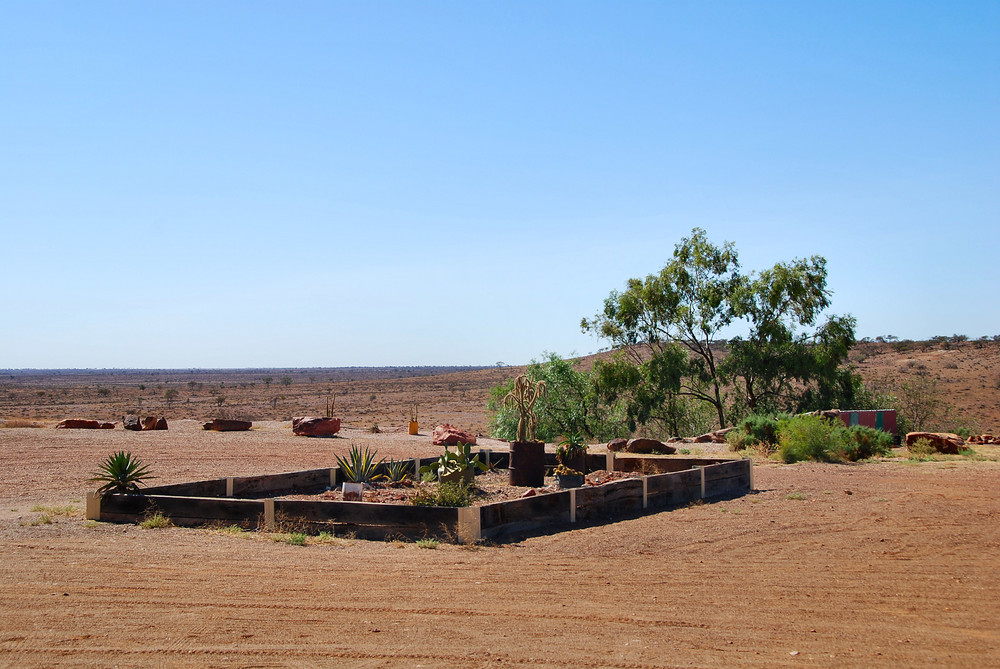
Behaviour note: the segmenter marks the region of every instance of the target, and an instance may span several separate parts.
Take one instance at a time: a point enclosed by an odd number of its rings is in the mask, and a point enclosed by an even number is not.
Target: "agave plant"
[[[364,483],[383,476],[375,473],[382,463],[383,459],[375,461],[376,451],[372,451],[366,446],[363,452],[356,446],[352,444],[351,448],[346,458],[336,456],[338,466],[346,479],[351,482]]]
[[[411,463],[407,461],[396,461],[390,458],[389,462],[385,464],[386,475],[390,482],[397,483],[405,481],[409,475]]]
[[[149,468],[129,452],[120,451],[112,454],[99,466],[98,470],[90,480],[105,482],[97,491],[100,494],[138,492],[138,487],[144,480],[154,478],[149,472]]]

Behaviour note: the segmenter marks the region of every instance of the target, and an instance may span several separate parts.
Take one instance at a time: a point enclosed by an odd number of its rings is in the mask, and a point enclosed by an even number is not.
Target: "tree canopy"
[[[616,352],[612,359],[595,364],[595,387],[604,401],[622,403],[630,429],[654,421],[675,435],[690,418],[690,402],[710,407],[719,426],[726,427],[731,417],[753,412],[833,407],[850,399],[858,385],[856,376],[844,365],[855,338],[853,317],[830,316],[818,327],[817,322],[830,303],[825,259],[819,256],[778,263],[762,272],[741,273],[738,254],[732,242],[717,246],[709,241],[704,230],[696,228],[676,245],[671,260],[656,274],[628,281],[624,291],[613,291],[596,317],[582,320],[581,328],[609,341]],[[741,323],[747,327],[746,335],[724,340],[721,334]]]

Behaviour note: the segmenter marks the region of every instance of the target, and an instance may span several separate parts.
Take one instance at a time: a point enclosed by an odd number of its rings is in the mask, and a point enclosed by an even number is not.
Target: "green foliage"
[[[159,529],[171,527],[173,524],[170,519],[165,516],[160,512],[156,511],[139,523],[139,526],[144,529]]]
[[[911,455],[918,458],[930,456],[936,454],[937,450],[929,439],[925,437],[922,437],[915,440],[912,444],[908,445],[908,450]]]
[[[112,493],[125,493],[138,492],[138,486],[142,485],[144,481],[155,477],[151,475],[147,466],[129,452],[120,451],[112,454],[101,464],[90,480],[105,482],[97,491],[99,494]]]
[[[832,420],[812,415],[799,415],[782,419],[778,423],[779,457],[787,463],[805,460],[830,461],[854,461],[890,455],[894,438],[888,433],[865,426],[846,427],[837,419]]]
[[[533,408],[537,418],[536,438],[550,443],[562,435],[577,434],[596,441],[607,441],[615,437],[628,435],[619,408],[602,400],[597,391],[593,372],[579,371],[579,361],[566,360],[554,353],[545,352],[541,362],[533,361],[527,369],[527,375],[532,382],[544,381],[546,388],[546,394],[538,398]],[[504,405],[503,398],[513,390],[515,380],[511,379],[507,383],[491,388],[487,409],[491,414],[489,432],[495,438],[511,441],[517,440],[518,413],[515,409]]]
[[[778,456],[786,463],[792,463],[804,460],[831,461],[842,446],[842,437],[840,433],[844,430],[842,424],[838,426],[818,416],[800,415],[781,421],[779,425],[779,443]]]
[[[470,468],[487,471],[489,466],[479,460],[479,454],[471,458],[471,448],[470,444],[458,443],[453,453],[446,444],[444,453],[436,461],[423,466],[419,470],[422,475],[432,474],[445,475],[464,471]]]
[[[389,462],[385,464],[386,478],[391,482],[396,483],[404,481],[409,477],[411,467],[411,463],[407,461],[396,461],[390,458]]]
[[[431,538],[424,538],[416,541],[417,548],[428,549],[437,549],[439,545],[439,541],[435,539]]]
[[[732,415],[836,407],[849,404],[860,381],[846,365],[849,349],[854,343],[854,318],[832,316],[811,334],[799,330],[813,328],[830,299],[826,286],[826,261],[820,256],[778,264],[760,273],[740,274],[738,255],[731,242],[716,247],[707,240],[705,231],[697,228],[676,246],[672,260],[657,274],[628,281],[625,292],[614,292],[605,300],[603,312],[581,324],[584,329],[609,340],[619,353],[612,361],[596,366],[604,400],[624,402],[630,428],[656,421],[677,435],[689,400],[710,408],[718,425],[724,428]],[[730,340],[728,354],[720,360],[718,332],[737,321],[746,322],[750,332]]]
[[[843,431],[843,444],[839,455],[847,460],[856,461],[876,457],[884,457],[890,455],[894,444],[892,434],[866,426],[854,425]]]
[[[283,539],[286,544],[298,546],[304,546],[306,543],[307,537],[306,533],[294,532],[289,534]]]
[[[556,450],[556,456],[561,463],[576,456],[587,452],[587,446],[581,435],[577,434],[572,434],[558,444]]]
[[[462,507],[470,506],[474,496],[471,487],[458,482],[454,483],[440,483],[419,490],[410,500],[412,505],[417,506]]]
[[[346,459],[336,455],[337,464],[345,478],[350,482],[361,483],[373,480],[379,477],[376,473],[379,466],[384,460],[375,461],[376,451],[372,451],[366,446],[363,452],[353,443]]]

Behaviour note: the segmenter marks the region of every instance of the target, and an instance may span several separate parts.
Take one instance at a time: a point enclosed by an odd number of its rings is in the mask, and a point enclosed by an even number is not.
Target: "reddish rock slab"
[[[76,419],[66,419],[55,425],[56,429],[114,429],[116,423],[103,422],[94,420]]]
[[[910,446],[919,439],[926,438],[938,452],[946,454],[958,454],[959,450],[965,446],[965,441],[958,434],[947,433],[912,432],[906,434],[906,446]]]
[[[677,449],[658,440],[645,438],[638,438],[629,440],[624,450],[625,452],[637,454],[649,454],[654,453],[675,454]]]
[[[252,422],[250,421],[223,419],[215,419],[203,424],[203,430],[207,430],[224,432],[229,431],[248,431],[252,426]]]
[[[628,444],[629,439],[621,438],[617,438],[610,441],[607,445],[607,449],[613,452],[624,451]]]
[[[446,423],[435,427],[432,433],[432,444],[437,445],[455,445],[459,443],[474,445],[476,444],[476,437],[468,432],[459,429],[452,425]]]
[[[142,431],[166,430],[168,429],[167,420],[163,417],[148,416],[142,420]]]
[[[292,422],[293,434],[301,436],[310,436],[314,437],[329,436],[335,435],[341,429],[341,419],[337,418],[315,417],[293,417]]]

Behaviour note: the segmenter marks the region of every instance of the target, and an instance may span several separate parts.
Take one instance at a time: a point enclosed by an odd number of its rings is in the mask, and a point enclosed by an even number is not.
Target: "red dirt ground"
[[[329,466],[352,443],[369,443],[387,456],[435,455],[428,438],[348,432],[343,439],[294,438],[287,424],[267,423],[249,433],[207,433],[192,421],[173,421],[168,432],[80,431],[0,428],[0,667],[178,666],[183,667],[349,666],[354,667],[549,667],[1000,666],[1000,499],[996,494],[1000,464],[991,461],[887,462],[853,465],[763,465],[755,468],[757,492],[748,496],[493,546],[420,548],[415,544],[338,539],[299,547],[276,542],[268,534],[86,523],[82,511],[90,471],[113,449],[131,450],[153,465],[161,483]]]

